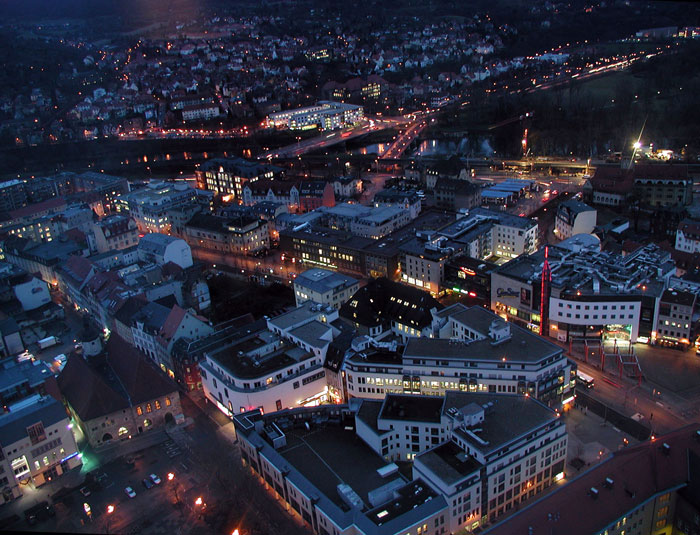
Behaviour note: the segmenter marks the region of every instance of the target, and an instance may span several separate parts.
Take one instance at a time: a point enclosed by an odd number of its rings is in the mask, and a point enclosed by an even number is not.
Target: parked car
[[[84,487],[80,488],[80,491],[83,496],[87,497],[91,495],[91,491],[87,487]]]
[[[144,478],[142,481],[143,486],[147,489],[151,489],[154,485],[150,478]]]
[[[134,490],[130,487],[126,487],[124,490],[125,492],[129,498],[135,498],[136,494]]]
[[[161,484],[161,480],[158,476],[154,474],[150,474],[150,479],[153,483],[157,485]]]

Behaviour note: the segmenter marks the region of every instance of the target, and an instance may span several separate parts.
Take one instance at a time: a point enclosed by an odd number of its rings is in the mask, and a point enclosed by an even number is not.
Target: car
[[[124,490],[128,497],[131,498],[135,498],[136,494],[132,487],[127,486]]]
[[[91,491],[90,490],[88,487],[84,487],[80,488],[80,490],[81,494],[85,497],[87,497],[91,495]]]
[[[147,489],[152,489],[150,488],[154,487],[154,483],[149,479],[151,478],[144,478],[142,481],[143,486]]]
[[[161,480],[158,476],[154,474],[150,474],[150,479],[153,483],[157,485],[161,484]]]

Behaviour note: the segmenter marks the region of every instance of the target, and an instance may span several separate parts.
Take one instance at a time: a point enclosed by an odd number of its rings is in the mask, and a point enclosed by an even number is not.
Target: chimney
[[[589,491],[589,495],[590,495],[592,499],[597,499],[598,497],[599,492],[595,487],[591,487]]]

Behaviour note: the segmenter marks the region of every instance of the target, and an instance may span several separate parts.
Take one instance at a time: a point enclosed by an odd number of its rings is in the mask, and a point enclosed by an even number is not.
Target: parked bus
[[[589,389],[594,387],[594,379],[593,377],[577,369],[576,376],[576,380],[578,384],[584,387]]]

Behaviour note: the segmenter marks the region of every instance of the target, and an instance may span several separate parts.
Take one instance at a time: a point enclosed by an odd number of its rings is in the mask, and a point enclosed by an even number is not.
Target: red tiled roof
[[[610,193],[623,193],[630,192],[633,186],[633,176],[630,170],[615,166],[598,167],[590,181],[595,191],[600,191]]]
[[[72,255],[65,262],[64,268],[68,273],[82,282],[88,275],[94,266],[92,262],[84,257],[76,255]]]
[[[674,432],[613,453],[610,458],[588,470],[565,485],[531,504],[512,516],[488,529],[485,533],[516,535],[548,535],[552,533],[571,535],[589,535],[598,532],[654,496],[685,486],[689,477],[689,451],[700,456],[700,441],[697,436],[698,424],[692,424]],[[603,485],[607,477],[613,481],[612,487]],[[593,486],[598,492],[598,497],[594,498],[590,490]],[[669,446],[668,453],[664,452],[663,443]]]
[[[180,325],[187,312],[182,308],[177,305],[174,305],[171,310],[162,327],[160,333],[163,338],[168,339],[172,338]]]

